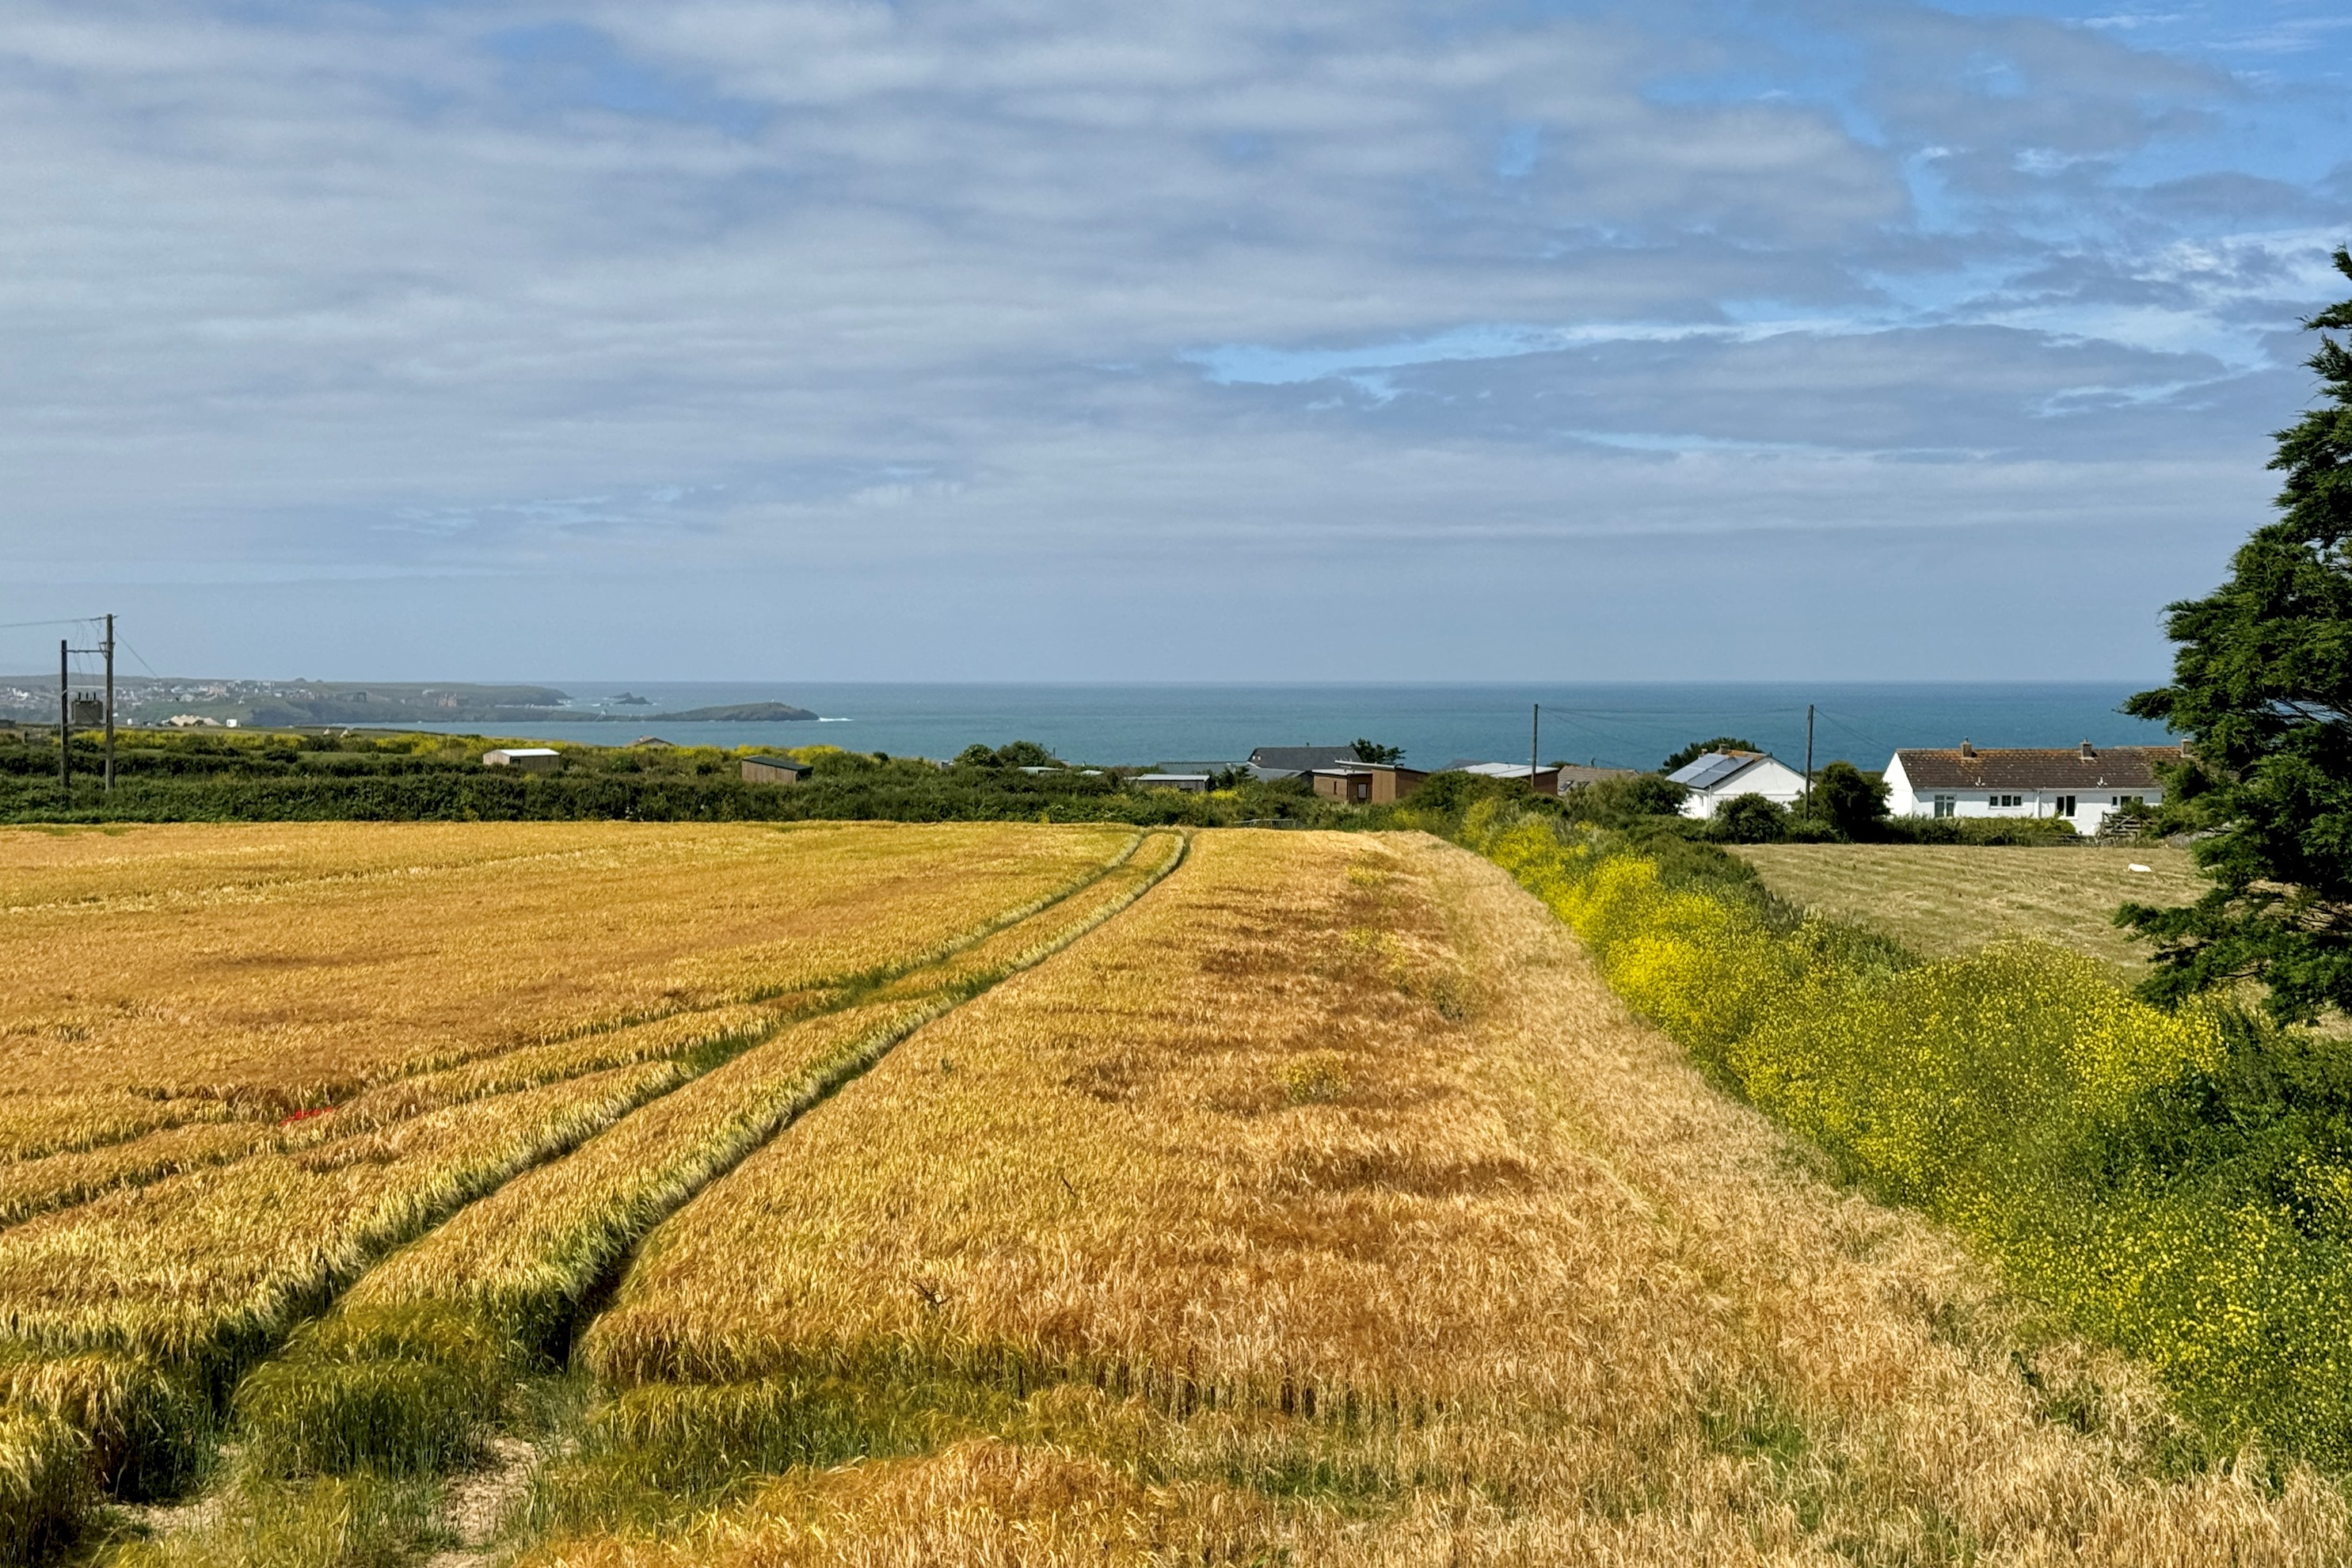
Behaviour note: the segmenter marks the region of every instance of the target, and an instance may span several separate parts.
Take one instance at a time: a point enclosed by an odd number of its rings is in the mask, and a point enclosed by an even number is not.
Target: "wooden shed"
[[[742,779],[751,783],[787,784],[799,783],[812,771],[809,765],[783,756],[759,756],[743,758],[740,766]]]
[[[1315,793],[1331,799],[1365,804],[1391,804],[1412,794],[1429,775],[1425,771],[1408,768],[1395,763],[1357,763],[1312,768],[1308,774]]]

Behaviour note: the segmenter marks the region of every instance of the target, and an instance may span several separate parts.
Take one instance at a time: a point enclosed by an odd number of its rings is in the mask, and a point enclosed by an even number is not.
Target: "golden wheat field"
[[[0,1534],[18,1561],[577,1568],[935,1563],[2319,1563],[2352,1561],[2345,1499],[2330,1481],[2262,1463],[2182,1465],[2178,1418],[2136,1370],[2054,1330],[1935,1227],[1832,1184],[1819,1156],[1718,1093],[1610,994],[1562,927],[1496,868],[1424,835],[1055,827],[338,826],[0,837]]]

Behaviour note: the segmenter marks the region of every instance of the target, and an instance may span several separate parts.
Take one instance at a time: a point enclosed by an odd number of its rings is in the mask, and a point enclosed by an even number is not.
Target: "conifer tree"
[[[2352,1011],[2352,351],[2326,332],[2352,328],[2352,300],[2344,300],[2304,323],[2324,335],[2308,364],[2323,381],[2320,404],[2277,437],[2272,467],[2285,473],[2278,520],[2256,531],[2236,552],[2230,579],[2209,597],[2168,605],[2168,633],[2178,647],[2172,684],[2131,698],[2126,711],[2166,721],[2186,738],[2190,760],[2167,781],[2194,817],[2214,830],[2192,847],[2213,887],[2192,906],[2168,910],[2126,903],[2116,918],[2159,944],[2145,994],[2164,1003],[2251,979],[2266,988],[2266,1007],[2281,1022],[2312,1021],[2329,1006]],[[2334,263],[2352,279],[2352,252],[2338,247]]]

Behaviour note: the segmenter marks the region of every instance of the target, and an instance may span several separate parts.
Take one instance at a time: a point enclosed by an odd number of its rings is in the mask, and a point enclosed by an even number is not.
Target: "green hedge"
[[[2095,961],[2041,944],[2006,942],[1956,959],[1925,963],[1822,922],[1792,921],[1725,868],[1679,874],[1608,829],[1529,816],[1491,800],[1465,812],[1455,836],[1508,869],[1576,931],[1620,994],[1738,1091],[1830,1152],[1849,1176],[1884,1197],[1923,1208],[1991,1250],[2017,1282],[2091,1334],[2149,1363],[2223,1448],[2249,1442],[2340,1471],[2352,1467],[2352,1068],[2340,1044],[2271,1028],[2235,1010],[2202,1003],[2168,1014],[2119,991]]]

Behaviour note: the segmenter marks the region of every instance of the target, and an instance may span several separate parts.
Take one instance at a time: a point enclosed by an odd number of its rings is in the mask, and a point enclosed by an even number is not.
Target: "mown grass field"
[[[121,1565],[1252,1563],[2319,1563],[2352,1554],[2340,1492],[2295,1468],[2182,1465],[2179,1418],[2135,1369],[2053,1329],[1930,1224],[1832,1184],[1818,1155],[1723,1096],[1613,995],[1561,923],[1496,867],[1427,836],[1031,826],[653,829],[612,826],[153,830],[62,838],[0,834],[0,958],[7,961],[8,1211],[0,1215],[0,1553]],[[150,960],[109,959],[134,934]]]
[[[1772,891],[1796,905],[1889,935],[1926,957],[1949,957],[2004,937],[2031,936],[2080,952],[2134,977],[2145,968],[2147,949],[2113,924],[2114,910],[2126,900],[2164,906],[2193,902],[2207,888],[2187,851],[2167,846],[2028,847],[2002,846],[1821,845],[1744,845],[1732,850],[1754,865]]]

